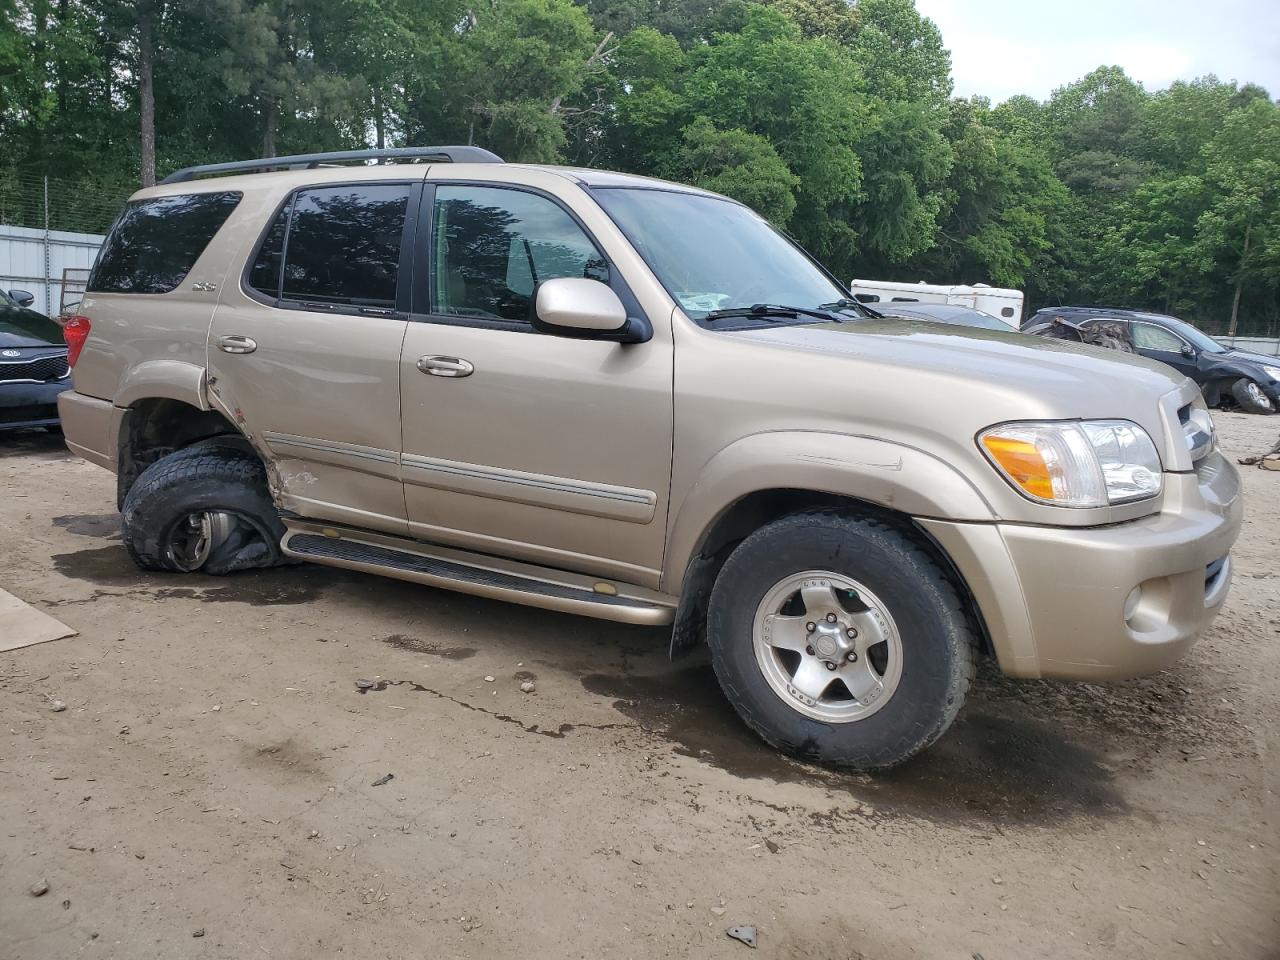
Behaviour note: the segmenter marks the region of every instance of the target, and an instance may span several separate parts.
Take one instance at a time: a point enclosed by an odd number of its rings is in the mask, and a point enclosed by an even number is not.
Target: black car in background
[[[1280,409],[1280,358],[1238,350],[1225,346],[1187,322],[1168,315],[1117,308],[1065,306],[1041,309],[1024,322],[1022,329],[1026,333],[1091,342],[1131,351],[1174,367],[1199,384],[1208,406],[1234,406],[1246,412],[1268,414]]]
[[[11,290],[7,293],[0,291],[0,430],[22,427],[53,427],[58,424],[57,395],[70,386],[67,347],[58,324],[27,306],[34,300],[30,293],[19,290]]]

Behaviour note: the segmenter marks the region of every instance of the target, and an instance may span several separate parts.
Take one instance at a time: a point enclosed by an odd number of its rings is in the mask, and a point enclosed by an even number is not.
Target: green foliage
[[[860,9],[846,0],[773,0],[773,5],[800,27],[802,35],[807,38],[823,37],[842,45],[851,45],[857,40],[861,20]]]
[[[746,204],[779,226],[787,225],[796,205],[795,191],[802,182],[790,169],[767,138],[738,129],[719,131],[705,118],[700,118],[684,130],[684,142],[670,162],[669,176],[734,198]]]
[[[693,118],[706,118],[721,129],[739,129],[768,139],[788,168],[800,179],[795,204],[803,216],[789,226],[793,233],[819,256],[843,265],[850,263],[856,249],[857,231],[847,216],[861,195],[862,168],[856,145],[866,126],[866,105],[857,68],[841,48],[825,38],[804,40],[798,27],[773,8],[749,6],[740,33],[717,33],[711,43],[696,49],[683,88],[687,113]]]
[[[985,101],[954,100],[946,131],[955,158],[945,189],[939,193],[944,209],[938,244],[915,261],[916,273],[985,279],[993,284],[1021,288],[1027,285],[1038,263],[1051,248],[1050,226],[1069,207],[1070,195],[1055,175],[1045,151],[1028,137],[1000,132]]]
[[[1042,101],[1017,96],[995,107],[982,99],[951,100],[950,59],[938,28],[905,0],[420,0],[0,0],[0,215],[31,217],[28,193],[49,174],[81,229],[105,228],[109,207],[137,186],[141,157],[139,80],[148,25],[152,36],[157,168],[278,153],[417,143],[477,143],[516,161],[580,163],[688,181],[745,201],[798,239],[838,274],[1008,285],[1026,289],[1033,306],[1055,302],[1111,302],[1169,310],[1223,327],[1235,315],[1241,332],[1280,331],[1280,109],[1262,88],[1205,77],[1150,93],[1114,66],[1101,66]]]

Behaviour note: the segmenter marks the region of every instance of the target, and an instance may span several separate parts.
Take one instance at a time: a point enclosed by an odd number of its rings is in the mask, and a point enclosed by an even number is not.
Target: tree
[[[1049,252],[1048,224],[1068,202],[1067,191],[1053,173],[1048,157],[1033,143],[1015,135],[1002,134],[991,122],[991,108],[982,100],[952,102],[947,132],[956,158],[943,195],[945,207],[938,245],[922,257],[919,264],[939,266],[956,281],[981,282],[1024,288],[1036,265]]]
[[[860,71],[844,49],[826,38],[804,39],[798,27],[776,9],[755,5],[747,7],[740,33],[716,33],[711,43],[690,52],[691,68],[682,85],[687,114],[693,118],[705,118],[720,130],[741,130],[770,140],[782,161],[800,181],[796,191],[796,218],[791,227],[803,244],[841,269],[849,267],[858,249],[859,232],[850,215],[862,194],[862,165],[855,146],[867,128],[867,104]]]
[[[669,161],[666,169],[668,176],[732,197],[746,204],[780,227],[786,227],[796,206],[795,192],[801,182],[789,169],[770,141],[763,137],[738,129],[726,131],[717,130],[707,118],[699,118],[684,130],[684,144]]]
[[[881,273],[930,247],[936,238],[943,198],[940,192],[952,164],[952,152],[942,133],[951,87],[949,57],[935,23],[920,16],[911,0],[862,0],[858,7],[861,27],[850,47],[851,61],[860,66],[869,105],[867,128],[856,144],[863,172],[863,194],[853,215],[861,228],[863,249]]]
[[[1197,222],[1199,246],[1208,256],[1226,261],[1233,288],[1228,335],[1236,335],[1241,297],[1246,284],[1270,285],[1273,289],[1280,280],[1280,109],[1269,101],[1253,100],[1227,117],[1218,135],[1204,149],[1207,180],[1217,194]]]
[[[807,38],[826,38],[844,46],[850,46],[856,41],[861,25],[860,7],[846,0],[772,0],[774,6],[800,27],[802,35]]]
[[[530,162],[556,162],[566,146],[565,110],[555,108],[578,93],[599,62],[592,60],[598,41],[586,12],[569,0],[504,0],[486,7],[465,11],[455,27],[440,38],[438,44],[429,44],[417,50],[416,77],[409,82],[406,124],[410,136],[421,136],[425,142],[478,143],[494,150],[506,158]]]

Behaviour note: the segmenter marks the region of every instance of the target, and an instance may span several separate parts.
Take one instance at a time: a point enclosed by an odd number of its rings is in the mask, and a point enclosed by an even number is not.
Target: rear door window
[[[279,293],[285,301],[390,309],[395,306],[402,240],[411,186],[407,184],[352,184],[301,191],[294,196],[287,230],[279,220],[268,233],[250,272],[250,285],[274,297],[275,262],[283,262]]]
[[[241,192],[224,192],[158,197],[132,202],[127,205],[105,241],[87,285],[88,292],[160,294],[172,291],[184,280],[201,254],[240,201]]]
[[[1134,323],[1131,327],[1132,340],[1136,348],[1162,352],[1178,353],[1182,348],[1185,342],[1175,334],[1155,325],[1142,323]]]

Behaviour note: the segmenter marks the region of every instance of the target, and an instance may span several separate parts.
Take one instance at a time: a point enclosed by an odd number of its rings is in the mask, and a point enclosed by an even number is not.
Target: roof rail
[[[161,184],[189,181],[200,177],[234,173],[246,173],[280,169],[313,169],[320,166],[366,160],[401,160],[418,159],[462,163],[502,163],[502,158],[487,150],[472,146],[427,146],[415,147],[355,150],[287,156],[193,166],[180,169],[161,180]]]

